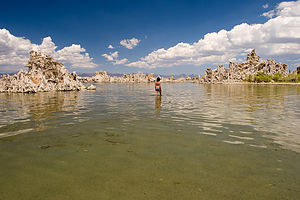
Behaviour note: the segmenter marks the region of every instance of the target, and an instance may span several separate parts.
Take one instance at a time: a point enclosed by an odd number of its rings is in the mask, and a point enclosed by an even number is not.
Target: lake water
[[[53,92],[33,94],[0,94],[0,200],[26,200],[39,199],[48,200],[139,199],[185,199],[189,200],[198,199],[273,199],[299,199],[300,195],[300,86],[278,85],[203,85],[188,83],[163,84],[163,94],[161,98],[155,96],[153,84],[99,84],[96,91],[68,92]]]

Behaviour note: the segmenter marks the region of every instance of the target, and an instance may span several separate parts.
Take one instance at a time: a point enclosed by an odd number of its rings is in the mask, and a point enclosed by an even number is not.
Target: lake
[[[97,84],[97,91],[65,92],[52,92],[32,94],[0,94],[0,200],[47,199],[52,200],[135,199],[210,199],[273,199],[300,199],[300,85],[204,85],[188,83],[162,84],[163,94],[161,98],[155,96],[154,84]]]

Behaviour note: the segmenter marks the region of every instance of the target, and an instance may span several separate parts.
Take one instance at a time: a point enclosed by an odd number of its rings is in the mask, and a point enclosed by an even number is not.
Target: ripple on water
[[[232,141],[224,140],[223,142],[230,144],[238,145],[241,144],[246,144],[244,142],[240,141]]]
[[[108,84],[99,84],[94,92],[82,92],[50,93],[22,95],[0,95],[0,110],[5,110],[0,115],[0,137],[31,133],[29,137],[20,137],[15,140],[0,140],[0,149],[1,195],[9,199],[31,199],[38,197],[45,199],[52,197],[58,199],[121,199],[154,199],[159,195],[163,195],[160,199],[197,199],[200,195],[205,199],[254,199],[295,199],[299,196],[298,183],[299,177],[298,168],[300,160],[298,155],[300,144],[298,125],[300,121],[300,90],[293,87],[272,87],[225,85],[182,84],[163,84],[164,95],[160,100],[153,96],[153,84],[136,85]],[[16,119],[31,119],[27,122],[21,122]],[[277,151],[280,147],[288,149],[284,151]],[[47,188],[46,192],[39,188]],[[160,191],[176,191],[170,193]]]
[[[27,129],[25,129],[21,130],[8,132],[0,133],[0,138],[8,137],[17,135],[30,132],[31,131],[33,131],[33,129],[31,128]]]
[[[201,132],[199,133],[203,135],[216,136],[218,134],[206,132]]]
[[[233,135],[229,135],[229,137],[235,138],[243,140],[254,140],[254,138],[249,137],[245,137]]]
[[[264,145],[260,145],[250,144],[248,145],[252,147],[262,148],[266,148],[268,147]]]
[[[6,95],[0,94],[0,129],[6,130],[22,129],[25,124],[29,124],[33,127],[38,126],[42,131],[46,128],[57,127],[74,123],[84,123],[90,120],[100,122],[98,126],[103,126],[105,120],[111,122],[105,126],[120,127],[126,131],[131,131],[135,125],[143,121],[146,127],[153,127],[154,122],[156,127],[160,127],[159,131],[177,130],[184,133],[198,134],[200,129],[203,135],[219,135],[218,139],[229,141],[234,138],[243,141],[255,141],[255,145],[263,145],[267,146],[271,143],[276,143],[287,149],[300,152],[300,139],[297,127],[300,122],[300,108],[299,87],[272,86],[264,87],[257,86],[178,84],[164,84],[164,96],[160,98],[153,97],[153,84],[125,84],[99,84],[96,92],[54,92],[35,94],[18,94]],[[44,126],[50,119],[51,127]]]

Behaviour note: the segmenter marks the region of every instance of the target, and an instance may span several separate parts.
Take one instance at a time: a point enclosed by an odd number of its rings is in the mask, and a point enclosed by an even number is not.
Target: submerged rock
[[[221,65],[215,70],[207,69],[205,73],[199,80],[200,83],[211,83],[238,82],[247,81],[250,77],[254,77],[257,73],[261,72],[268,75],[274,75],[275,73],[279,73],[283,75],[283,76],[287,76],[288,72],[287,71],[287,64],[277,63],[273,60],[268,59],[267,62],[263,61],[261,62],[259,61],[260,57],[256,54],[254,49],[247,55],[247,59],[245,63],[240,63],[230,62],[228,70]]]
[[[82,83],[78,81],[77,76],[75,72],[69,73],[62,63],[56,62],[51,56],[42,54],[36,51],[30,51],[30,58],[28,64],[24,67],[28,67],[28,71],[20,70],[18,73],[11,76],[9,75],[3,75],[0,80],[0,92],[26,93],[31,93],[51,91],[64,91],[81,90],[85,88]]]

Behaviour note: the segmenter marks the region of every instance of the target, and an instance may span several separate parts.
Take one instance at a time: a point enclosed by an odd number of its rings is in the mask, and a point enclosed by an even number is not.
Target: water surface
[[[68,92],[52,92],[33,94],[0,94],[0,199],[131,199],[286,199],[298,199],[300,195],[300,130],[300,87],[284,85],[202,85],[187,83],[163,84],[163,97],[156,97],[153,84],[99,84],[96,91]]]

